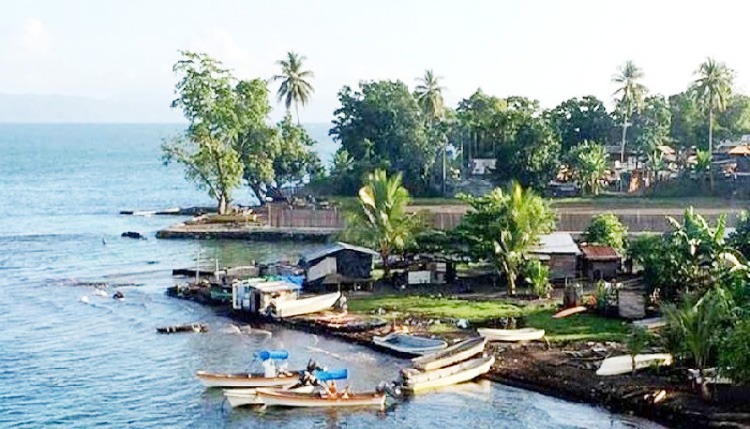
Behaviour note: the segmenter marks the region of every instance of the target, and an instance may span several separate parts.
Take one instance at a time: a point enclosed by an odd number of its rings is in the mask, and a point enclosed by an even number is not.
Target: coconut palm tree
[[[701,64],[699,69],[694,73],[699,77],[694,81],[692,91],[694,96],[703,110],[708,112],[709,126],[709,154],[712,158],[713,152],[713,120],[714,112],[725,110],[731,97],[733,76],[733,71],[727,67],[724,63],[715,61],[713,58],[708,58],[705,62]],[[710,170],[709,175],[711,186],[713,189],[713,174]]]
[[[406,209],[410,201],[408,190],[402,186],[402,173],[389,178],[385,170],[376,170],[369,174],[364,186],[359,190],[356,207],[346,213],[346,226],[343,234],[344,238],[349,239],[374,248],[378,251],[383,262],[384,274],[386,278],[390,275],[389,257],[396,252],[403,250],[413,238],[418,226],[414,215],[407,213]]]
[[[642,109],[644,101],[644,96],[647,90],[645,86],[638,81],[644,77],[643,71],[635,65],[633,61],[628,60],[620,68],[617,74],[613,76],[612,81],[620,86],[613,95],[620,98],[616,101],[623,116],[623,127],[620,163],[624,162],[627,129],[630,119],[634,113],[638,112]]]
[[[292,104],[294,104],[297,118],[299,125],[299,114],[298,110],[299,104],[306,105],[314,91],[309,79],[314,77],[314,72],[307,70],[303,70],[303,63],[306,58],[291,51],[287,53],[287,58],[276,63],[282,68],[281,74],[273,76],[274,81],[280,80],[282,81],[277,93],[277,97],[279,102],[283,101],[288,112]]]
[[[589,194],[598,195],[601,189],[602,183],[606,177],[608,162],[608,155],[603,146],[595,142],[587,140],[571,149],[569,157],[571,165],[573,169],[573,174],[579,185],[584,193]]]
[[[431,131],[435,131],[436,125],[445,117],[445,107],[442,92],[445,88],[439,85],[441,77],[434,74],[433,70],[429,69],[424,72],[423,77],[417,78],[418,84],[415,89],[415,96],[420,107],[427,119]],[[443,137],[442,164],[442,186],[443,196],[445,193],[446,171],[446,163],[447,140]]]

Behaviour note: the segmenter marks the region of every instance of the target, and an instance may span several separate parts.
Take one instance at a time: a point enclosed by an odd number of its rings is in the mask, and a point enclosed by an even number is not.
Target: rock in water
[[[121,237],[137,239],[147,239],[143,235],[137,232],[129,231],[121,233]]]

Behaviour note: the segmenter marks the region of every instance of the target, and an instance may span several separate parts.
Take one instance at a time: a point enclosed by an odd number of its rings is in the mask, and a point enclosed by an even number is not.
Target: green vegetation
[[[629,334],[626,340],[626,346],[631,357],[632,373],[635,374],[637,368],[636,363],[636,355],[641,354],[652,338],[649,332],[645,328],[638,326],[632,326]]]
[[[745,259],[750,259],[750,214],[744,210],[740,212],[737,220],[737,224],[734,232],[729,235],[729,245],[735,249],[743,255]]]
[[[353,209],[346,212],[346,225],[342,235],[344,239],[375,248],[379,252],[383,265],[384,275],[387,279],[390,274],[390,256],[397,252],[401,252],[413,238],[418,226],[416,215],[405,212],[410,199],[408,191],[401,185],[402,181],[401,173],[389,178],[384,170],[377,170],[368,176],[366,184],[359,190],[358,203]]]
[[[620,255],[624,255],[626,249],[628,237],[628,230],[620,221],[618,217],[612,213],[601,213],[593,216],[589,225],[583,235],[584,241],[590,243],[610,246],[618,251]]]
[[[416,315],[427,318],[467,319],[474,326],[485,324],[493,320],[511,317],[523,317],[526,325],[545,330],[549,340],[553,342],[570,341],[619,341],[624,339],[627,333],[627,328],[621,321],[601,318],[594,315],[584,314],[562,319],[551,318],[555,311],[549,304],[532,303],[523,306],[501,301],[477,301],[409,295],[387,295],[385,296],[371,296],[360,298],[353,298],[348,301],[350,312],[371,313],[381,308],[390,312],[395,312],[405,315]],[[441,324],[439,330],[444,331],[449,330],[447,324]]]
[[[634,113],[640,113],[643,107],[643,100],[644,96],[647,91],[645,86],[638,81],[644,77],[643,71],[635,65],[632,61],[628,60],[620,69],[617,75],[613,76],[613,82],[620,85],[615,93],[620,95],[617,105],[618,112],[622,118],[622,133],[620,163],[625,161],[625,150],[627,131],[630,121]]]
[[[288,113],[292,104],[294,104],[298,123],[299,125],[299,104],[305,105],[309,100],[314,90],[308,79],[314,77],[314,72],[307,70],[302,70],[305,57],[289,51],[286,59],[276,62],[282,69],[281,74],[273,76],[274,81],[282,81],[277,92],[277,97],[279,102],[283,101]]]
[[[574,176],[581,187],[582,191],[585,195],[598,195],[603,185],[608,166],[608,155],[603,146],[595,142],[589,141],[585,141],[571,149],[568,155]]]
[[[548,298],[553,288],[549,280],[550,269],[537,259],[532,259],[524,262],[522,266],[521,272],[524,282],[529,288],[532,294],[533,294],[540,298]]]
[[[473,208],[462,219],[460,223],[453,232],[467,248],[468,256],[474,261],[487,261],[492,263],[497,271],[505,277],[509,294],[515,294],[518,274],[527,252],[539,242],[539,236],[552,231],[555,225],[555,216],[546,201],[537,195],[530,189],[523,189],[519,183],[513,183],[505,193],[499,188],[482,197],[461,197]]]

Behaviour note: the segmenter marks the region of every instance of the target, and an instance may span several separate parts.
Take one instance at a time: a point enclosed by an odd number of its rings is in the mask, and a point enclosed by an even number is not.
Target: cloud
[[[218,59],[226,66],[242,74],[248,70],[252,69],[255,63],[254,59],[246,49],[242,48],[226,30],[216,28],[212,28],[203,32],[198,39],[191,41],[189,50],[193,51],[206,53],[214,58]]]
[[[51,39],[48,31],[42,21],[37,18],[28,18],[11,29],[8,33],[4,34],[2,38],[4,41],[4,56],[16,61],[25,61],[42,59],[47,58],[51,51]]]

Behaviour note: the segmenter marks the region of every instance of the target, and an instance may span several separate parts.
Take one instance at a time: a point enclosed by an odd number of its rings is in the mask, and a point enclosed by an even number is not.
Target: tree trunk
[[[636,371],[636,356],[635,354],[631,354],[631,360],[632,370],[631,374],[634,375],[635,375]]]
[[[298,103],[295,102],[295,109],[297,118],[298,126],[300,125],[299,113],[298,108]]]
[[[621,153],[620,160],[621,164],[624,164],[625,152],[626,141],[627,123],[627,118],[625,118],[623,124],[623,128],[621,146]]]
[[[513,297],[516,293],[516,284],[517,274],[515,270],[513,269],[509,269],[506,271],[506,275],[508,284],[508,294]]]
[[[446,191],[446,158],[447,140],[444,140],[443,144],[442,165],[442,196],[445,197]]]
[[[390,267],[388,259],[388,255],[389,256],[387,252],[383,252],[381,251],[380,255],[382,260],[383,266],[384,276],[382,276],[386,279],[390,278]]]
[[[714,178],[712,162],[713,158],[713,141],[712,137],[713,137],[712,133],[713,123],[713,109],[709,109],[709,169],[708,173],[709,175],[710,190],[714,190]]]
[[[227,199],[226,194],[222,193],[219,198],[218,201],[218,206],[217,210],[220,215],[226,214],[227,208]]]

